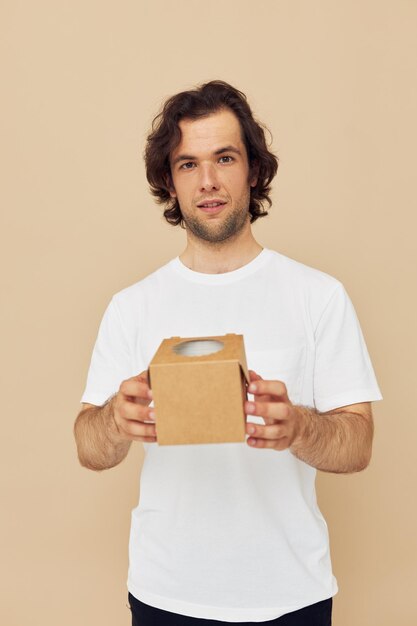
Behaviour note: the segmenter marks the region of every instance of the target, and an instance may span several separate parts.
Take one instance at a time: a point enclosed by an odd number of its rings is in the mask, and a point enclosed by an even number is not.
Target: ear
[[[251,187],[255,187],[257,185],[259,174],[259,164],[255,161],[251,163],[250,167],[249,182]]]
[[[171,197],[172,198],[176,198],[177,196],[173,183],[171,176],[168,174],[166,174],[165,179],[165,183],[168,191]]]

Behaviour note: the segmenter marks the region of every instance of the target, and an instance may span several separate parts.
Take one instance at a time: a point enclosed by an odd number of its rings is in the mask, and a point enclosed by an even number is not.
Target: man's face
[[[179,124],[182,135],[181,142],[171,155],[170,161],[173,186],[170,197],[177,198],[186,227],[198,238],[214,243],[222,242],[241,231],[249,221],[250,186],[256,185],[256,176],[249,180],[249,167],[246,149],[241,136],[240,124],[235,114],[228,110],[221,110],[206,117],[195,120],[183,119]]]

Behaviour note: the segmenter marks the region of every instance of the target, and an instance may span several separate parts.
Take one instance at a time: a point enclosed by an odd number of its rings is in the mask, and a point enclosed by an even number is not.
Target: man
[[[343,287],[335,278],[262,247],[254,238],[250,224],[266,213],[262,205],[269,202],[269,186],[277,170],[277,158],[268,150],[262,128],[255,121],[244,95],[226,83],[214,80],[197,89],[171,97],[155,120],[145,153],[147,174],[153,194],[166,205],[164,214],[169,223],[184,225],[188,242],[182,254],[146,278],[114,295],[106,311],[98,333],[75,433],[81,464],[97,471],[114,466],[125,458],[132,440],[144,442],[146,455],[141,477],[140,503],[132,515],[128,585],[133,624],[244,624],[264,622],[280,625],[330,625],[332,597],[338,589],[331,568],[326,524],[317,506],[314,487],[316,470],[345,473],[363,470],[370,461],[373,432],[371,402],[381,397],[355,313]],[[251,378],[245,411],[248,416],[246,444],[157,446],[158,423],[146,374],[148,364],[163,337],[219,336],[231,332],[243,334]]]

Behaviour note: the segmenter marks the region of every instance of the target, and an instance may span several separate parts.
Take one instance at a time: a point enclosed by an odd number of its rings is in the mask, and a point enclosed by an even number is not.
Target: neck
[[[237,269],[245,265],[251,261],[260,253],[263,248],[255,239],[249,225],[246,229],[235,238],[231,238],[222,242],[216,243],[207,242],[194,236],[187,229],[187,245],[185,249],[179,257],[183,264],[196,272],[212,274],[229,272]]]

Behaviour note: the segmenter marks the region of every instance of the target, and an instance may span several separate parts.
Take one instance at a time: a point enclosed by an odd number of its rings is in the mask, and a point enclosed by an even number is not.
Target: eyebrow
[[[214,155],[218,155],[222,154],[226,152],[232,152],[241,155],[241,151],[237,148],[231,145],[230,145],[220,148],[214,152]],[[173,161],[172,165],[176,165],[178,163],[182,161],[192,161],[197,160],[197,157],[192,155],[183,154],[177,156]]]
[[[217,150],[216,150],[214,154],[217,155],[221,154],[225,152],[233,152],[237,154],[241,155],[241,154],[240,150],[235,147],[231,145],[227,146],[226,146]]]

